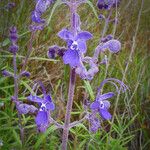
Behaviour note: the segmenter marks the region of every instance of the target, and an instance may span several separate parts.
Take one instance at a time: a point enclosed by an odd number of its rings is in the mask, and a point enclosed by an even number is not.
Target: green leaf
[[[7,46],[10,42],[10,41],[7,37],[1,44],[0,42],[1,47]]]
[[[95,8],[94,7],[93,3],[89,0],[86,1],[88,2],[86,2],[92,9],[97,19],[98,19],[98,15]]]
[[[94,93],[90,84],[89,81],[84,80],[85,87],[88,92],[89,92],[90,96],[90,97],[93,101],[95,98]]]
[[[49,17],[47,21],[47,27],[49,25],[53,15],[57,7],[63,3],[61,0],[57,0],[54,5],[51,12]]]

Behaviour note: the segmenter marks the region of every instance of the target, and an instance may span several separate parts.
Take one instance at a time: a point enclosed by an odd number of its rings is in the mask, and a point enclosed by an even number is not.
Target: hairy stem
[[[16,104],[16,106],[19,102],[18,99],[18,81],[17,70],[16,55],[17,54],[14,54],[13,59],[14,73],[14,86],[15,84],[14,91],[14,96]],[[19,121],[19,126],[21,139],[22,145],[24,141],[24,128],[23,130],[21,115],[17,109],[17,113]]]
[[[69,86],[68,99],[66,110],[65,121],[63,132],[62,143],[62,150],[66,150],[67,148],[68,137],[69,131],[69,127],[71,114],[73,102],[74,93],[75,85],[76,76],[75,69],[72,69],[70,75],[70,82]]]

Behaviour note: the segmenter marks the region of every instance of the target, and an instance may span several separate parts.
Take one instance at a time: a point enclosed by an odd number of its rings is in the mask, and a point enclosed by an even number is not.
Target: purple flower
[[[43,19],[41,19],[41,13],[36,11],[37,10],[33,11],[31,17],[33,22],[38,23],[44,23],[46,21]]]
[[[36,8],[35,8],[37,12],[41,13],[41,14],[45,12],[48,7],[49,7],[52,2],[52,0],[37,0]]]
[[[43,98],[39,98],[41,97],[31,95],[27,97],[27,99],[33,102],[34,102],[38,103],[40,108],[39,107],[38,113],[35,119],[36,124],[39,130],[39,131],[43,132],[48,128],[49,124],[49,116],[50,110],[54,110],[55,108],[55,107],[54,103],[53,103],[50,95],[44,94],[44,97]]]
[[[36,6],[34,11],[32,13],[31,18],[33,22],[38,23],[45,23],[45,20],[43,19],[41,19],[42,14],[46,11],[47,8],[51,5],[52,1],[53,0],[37,0],[36,2]]]
[[[20,105],[20,103],[18,104],[17,105],[17,109],[19,112],[21,114],[34,113],[38,110],[35,106],[21,103]]]
[[[103,9],[107,10],[113,8],[111,7],[116,7],[116,4],[118,6],[120,2],[120,0],[98,0],[97,5],[97,6],[99,9]]]
[[[3,70],[2,73],[3,76],[8,77],[13,77],[13,74],[10,72],[6,70]]]
[[[56,54],[60,48],[56,45],[52,46],[51,46],[48,51],[47,54],[47,56],[51,59],[55,59],[56,55]]]
[[[24,77],[30,77],[31,73],[30,75],[30,72],[26,71],[24,71],[20,73],[20,77],[26,76]]]
[[[84,31],[79,32],[75,37],[70,31],[66,29],[62,29],[58,34],[58,36],[67,42],[68,50],[64,53],[63,60],[65,64],[69,64],[71,67],[75,67],[79,66],[80,62],[80,55],[85,53],[87,49],[86,42],[88,40],[92,38],[92,34],[90,32]]]
[[[106,99],[112,98],[115,94],[112,92],[111,92],[101,95],[97,98],[96,99],[90,106],[90,107],[92,110],[93,111],[98,111],[100,115],[103,119],[110,120],[111,119],[111,115],[108,111],[108,110],[110,106],[110,102]]]

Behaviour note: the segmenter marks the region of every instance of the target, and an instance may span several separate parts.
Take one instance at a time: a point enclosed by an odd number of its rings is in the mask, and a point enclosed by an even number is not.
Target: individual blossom
[[[90,106],[91,110],[93,111],[97,111],[103,119],[110,120],[111,119],[111,115],[108,110],[110,106],[110,102],[106,99],[112,98],[115,94],[112,92],[108,92],[110,93],[103,94],[101,95],[97,98],[96,99]]]
[[[74,68],[75,67],[79,66],[82,54],[86,53],[87,48],[86,43],[86,41],[92,38],[92,34],[90,32],[84,31],[79,32],[77,35],[73,35],[73,33],[66,29],[62,29],[58,34],[59,37],[67,42],[67,44],[68,50],[64,53],[63,58],[64,64],[69,64],[70,66]]]
[[[31,93],[31,95],[27,97],[27,99],[33,102],[38,103],[39,107],[37,115],[35,119],[36,124],[39,131],[41,132],[45,132],[49,125],[49,119],[50,111],[55,109],[55,107],[54,103],[53,103],[50,95],[48,94],[46,94],[45,89],[45,88],[41,88],[44,90],[43,93],[44,96],[42,98],[38,96],[32,95]],[[43,87],[43,83],[42,86]]]
[[[120,1],[121,0],[98,0],[97,2],[97,6],[99,9],[103,9],[108,10],[112,8],[113,7],[115,7],[119,5]]]
[[[116,90],[117,93],[124,92],[129,88],[121,81],[117,79],[113,78],[108,78],[101,82],[100,86],[99,86],[97,94],[94,102],[91,103],[90,108],[92,112],[92,114],[96,114],[95,115],[98,113],[101,118],[105,120],[109,120],[113,117],[112,116],[109,111],[110,106],[110,102],[107,100],[115,96],[115,93],[114,92],[110,92],[103,94],[101,93],[102,91],[103,86],[107,83],[110,83],[115,86]],[[95,123],[93,123],[93,128],[94,126],[96,130],[97,128],[97,124]],[[120,89],[119,90],[118,84],[120,85]],[[98,122],[97,118],[96,121]]]

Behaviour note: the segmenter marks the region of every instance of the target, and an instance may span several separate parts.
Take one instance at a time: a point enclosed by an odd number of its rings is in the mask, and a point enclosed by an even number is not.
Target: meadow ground
[[[119,21],[115,32],[113,26],[111,23],[106,34],[110,34],[114,33],[116,38],[120,40],[122,44],[122,49],[118,54],[112,55],[106,52],[109,57],[109,64],[106,66],[101,66],[99,72],[90,83],[90,85],[83,81],[78,76],[77,79],[72,116],[72,121],[78,120],[78,119],[83,117],[83,100],[87,98],[92,101],[93,93],[95,94],[97,88],[102,80],[108,77],[113,77],[124,81],[128,85],[130,90],[123,94],[119,95],[111,100],[111,107],[110,112],[113,114],[114,120],[109,122],[105,121],[102,125],[102,128],[95,134],[88,133],[88,122],[85,122],[77,127],[71,129],[69,137],[69,149],[79,150],[83,150],[87,149],[92,150],[149,150],[150,144],[150,59],[150,43],[149,39],[150,35],[150,0],[122,0],[120,7],[118,9],[118,13]],[[49,26],[42,31],[36,33],[33,43],[33,52],[31,55],[27,65],[27,70],[31,72],[31,76],[30,79],[21,80],[19,92],[19,99],[25,102],[27,102],[26,98],[31,90],[33,84],[33,80],[41,80],[46,87],[47,91],[51,91],[54,103],[56,104],[56,109],[53,114],[54,118],[60,122],[64,119],[65,110],[65,106],[67,99],[67,93],[69,77],[69,67],[63,65],[62,61],[59,58],[54,61],[47,58],[47,51],[49,46],[57,44],[61,46],[65,46],[65,43],[57,37],[57,33],[64,27],[69,26],[69,11],[67,7],[63,5],[55,8],[56,4],[53,4],[44,15],[48,19],[51,13],[52,15]],[[62,130],[57,130],[52,126],[43,134],[38,134],[36,131],[36,126],[34,122],[34,117],[30,115],[22,115],[22,121],[25,132],[25,139],[22,147],[19,134],[18,120],[14,104],[10,100],[13,93],[14,84],[12,79],[4,77],[0,73],[0,149],[5,150],[13,150],[28,149],[32,150],[40,149],[47,150],[60,149]],[[26,0],[14,0],[16,6],[11,9],[2,9],[7,5],[8,1],[0,0],[0,70],[7,69],[12,71],[12,56],[8,51],[10,43],[8,38],[9,32],[9,28],[13,25],[17,26],[19,34],[19,52],[17,56],[17,63],[22,65],[22,60],[26,54],[31,34],[29,31],[29,25],[31,24],[30,15],[34,8],[35,2],[34,0],[30,2]],[[87,54],[91,57],[101,35],[101,32],[104,26],[104,22],[97,19],[94,12],[101,13],[94,5],[94,8],[87,4],[83,4],[78,10],[81,17],[82,25],[82,29],[89,31],[94,34],[94,38],[88,42],[88,50]],[[107,85],[104,89],[106,91],[111,91],[115,89],[111,86]],[[92,4],[96,4],[96,0],[91,0]],[[52,14],[52,9],[55,12]],[[21,65],[17,67],[20,69]]]

